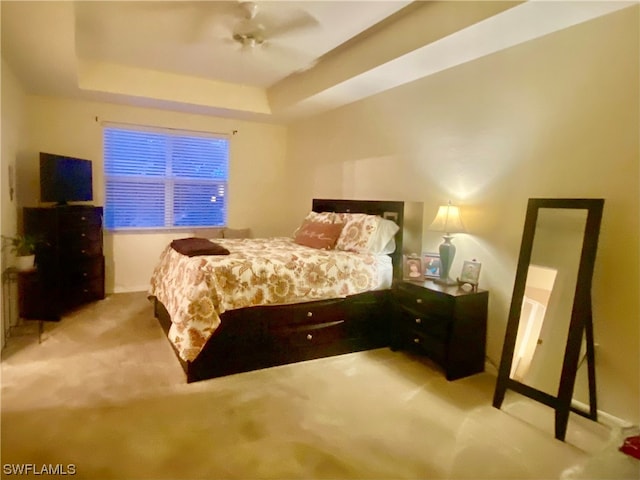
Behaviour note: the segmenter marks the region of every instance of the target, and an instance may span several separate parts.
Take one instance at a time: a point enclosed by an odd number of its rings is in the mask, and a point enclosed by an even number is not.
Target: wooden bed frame
[[[390,289],[353,295],[348,297],[286,305],[257,306],[228,311],[221,315],[221,324],[207,342],[197,357],[192,361],[185,362],[178,356],[189,382],[307,360],[388,346],[390,339],[389,325],[390,321]],[[402,277],[402,248],[404,209],[404,202],[313,199],[312,209],[317,212],[342,212],[375,214],[394,220],[400,227],[396,237],[396,249],[392,257],[395,279]],[[154,311],[166,334],[171,326],[170,316],[162,303],[153,297]]]

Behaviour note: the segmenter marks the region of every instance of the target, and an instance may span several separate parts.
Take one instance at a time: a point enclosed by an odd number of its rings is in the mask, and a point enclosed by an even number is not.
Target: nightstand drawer
[[[429,357],[442,367],[448,380],[452,380],[483,371],[484,367],[488,292],[483,290],[471,291],[464,290],[456,286],[445,286],[431,281],[417,282],[404,281],[395,283],[392,291],[393,301],[393,311],[390,348],[411,350]]]
[[[401,306],[399,311],[397,327],[403,330],[413,330],[422,332],[423,334],[427,334],[443,340],[447,338],[451,321],[449,317],[442,317],[435,315],[427,315],[412,308]]]
[[[408,349],[419,351],[420,353],[424,353],[436,362],[441,363],[445,362],[446,358],[446,344],[418,331],[410,331],[404,341],[405,347]]]
[[[406,307],[409,307],[417,312],[422,312],[426,314],[447,317],[451,317],[454,305],[449,297],[432,292],[427,291],[420,286],[415,286],[411,284],[404,283],[397,285],[394,295],[397,302]]]

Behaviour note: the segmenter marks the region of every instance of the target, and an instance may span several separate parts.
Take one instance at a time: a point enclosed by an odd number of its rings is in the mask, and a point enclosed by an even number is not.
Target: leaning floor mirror
[[[500,409],[508,389],[547,405],[555,410],[555,438],[565,440],[570,411],[597,421],[595,363],[591,295],[591,287],[604,201],[600,199],[537,199],[529,199],[498,377],[493,402],[493,406]],[[572,399],[577,372],[582,358],[586,359],[589,397],[588,411],[572,406]]]

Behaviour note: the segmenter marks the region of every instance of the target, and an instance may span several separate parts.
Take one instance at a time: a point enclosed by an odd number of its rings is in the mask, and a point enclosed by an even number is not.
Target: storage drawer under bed
[[[302,303],[287,305],[283,305],[276,308],[268,306],[263,308],[260,314],[269,332],[277,333],[283,329],[290,329],[299,326],[321,324],[346,320],[346,310],[344,306],[344,298],[336,299],[324,300],[308,303]]]

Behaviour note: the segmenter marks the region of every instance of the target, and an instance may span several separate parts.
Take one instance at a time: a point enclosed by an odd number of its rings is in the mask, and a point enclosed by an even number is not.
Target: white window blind
[[[110,230],[139,229],[155,229],[179,227],[226,226],[226,201],[228,172],[229,140],[225,136],[179,132],[149,131],[115,127],[104,127],[103,134],[105,184],[105,227]]]

